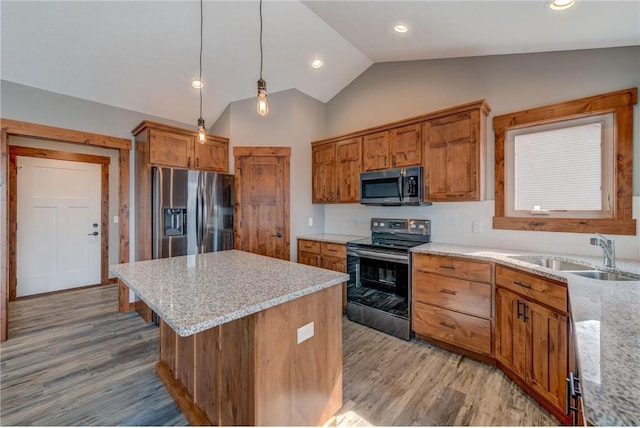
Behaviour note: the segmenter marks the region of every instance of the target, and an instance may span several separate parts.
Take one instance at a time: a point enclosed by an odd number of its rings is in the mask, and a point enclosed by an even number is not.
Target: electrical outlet
[[[472,229],[473,233],[481,233],[482,231],[482,222],[477,221],[473,221],[472,224]]]
[[[308,217],[308,226],[311,226],[309,227],[313,226],[313,217]]]
[[[119,215],[118,217],[117,215],[113,217],[113,222],[114,224],[118,224],[119,222]]]
[[[309,339],[314,336],[314,322],[311,322],[297,329],[297,344],[299,344]]]

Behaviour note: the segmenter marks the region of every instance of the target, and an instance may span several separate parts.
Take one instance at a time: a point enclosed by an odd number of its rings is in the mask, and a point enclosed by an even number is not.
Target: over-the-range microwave
[[[411,168],[394,169],[366,172],[360,174],[361,189],[361,204],[366,205],[390,206],[411,205],[432,205],[429,203],[423,203],[422,198],[423,175],[422,171],[422,167],[409,167]]]

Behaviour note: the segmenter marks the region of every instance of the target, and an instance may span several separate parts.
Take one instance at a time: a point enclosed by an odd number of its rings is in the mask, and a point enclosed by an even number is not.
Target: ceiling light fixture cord
[[[259,4],[259,8],[260,30],[259,42],[260,46],[260,79],[262,79],[263,65],[263,43],[262,39],[263,31],[263,27],[262,6],[262,0],[260,0]]]
[[[260,58],[260,75],[259,79],[257,83],[257,95],[258,95],[256,107],[257,113],[261,116],[265,116],[269,114],[269,108],[267,98],[267,93],[266,82],[263,78],[263,59],[264,55],[263,46],[263,19],[262,8],[263,0],[259,0],[259,19],[260,23],[259,34]]]
[[[199,79],[202,83],[202,67],[203,43],[203,0],[200,0],[200,40],[199,63]],[[200,119],[202,116],[202,84],[201,84],[199,89],[200,103]]]
[[[199,63],[199,83],[200,81],[199,90],[199,117],[197,122],[198,140],[199,144],[205,144],[207,139],[206,134],[206,127],[205,122],[202,116],[202,85],[202,67],[203,45],[203,0],[200,0],[200,40]]]

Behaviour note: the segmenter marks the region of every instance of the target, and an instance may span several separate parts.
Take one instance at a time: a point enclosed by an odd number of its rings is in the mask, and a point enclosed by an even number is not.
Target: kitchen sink
[[[594,279],[609,281],[640,281],[640,278],[633,278],[619,273],[611,272],[596,270],[587,270],[583,271],[574,271],[568,272],[577,275]]]
[[[583,270],[592,271],[594,267],[574,262],[570,262],[553,258],[541,256],[510,256],[510,258],[529,263],[552,269],[563,271],[579,271]]]

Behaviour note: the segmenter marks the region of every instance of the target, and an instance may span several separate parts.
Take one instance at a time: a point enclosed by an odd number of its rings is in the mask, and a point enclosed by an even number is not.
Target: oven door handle
[[[409,259],[408,255],[403,255],[391,254],[382,252],[372,251],[357,249],[349,249],[347,255],[353,255],[359,257],[363,257],[370,258],[378,260],[394,262],[405,264],[409,264]]]

